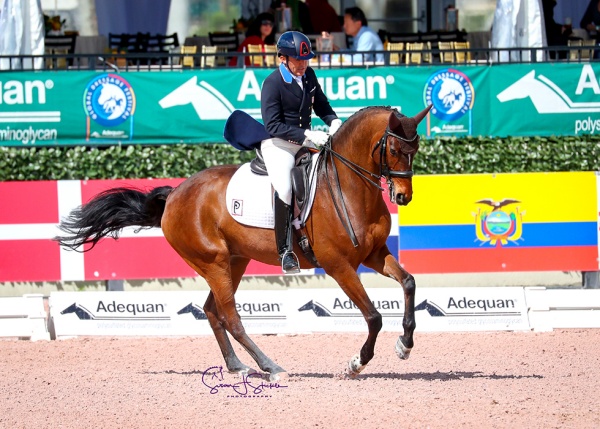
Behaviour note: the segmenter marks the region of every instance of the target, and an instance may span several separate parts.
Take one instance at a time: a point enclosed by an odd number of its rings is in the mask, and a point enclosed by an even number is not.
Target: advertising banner
[[[50,312],[57,337],[64,336],[96,335],[101,336],[183,336],[212,335],[213,332],[203,307],[208,295],[208,291],[155,291],[151,292],[52,292],[50,299]],[[285,291],[238,291],[236,295],[236,308],[248,333],[285,333],[289,332],[285,296]]]
[[[224,123],[233,110],[240,109],[261,121],[260,107],[261,85],[272,69],[245,69],[183,70],[174,71],[109,73],[92,71],[4,72],[0,78],[0,145],[17,146],[200,143],[223,142]],[[429,136],[443,135],[466,136],[570,135],[595,134],[600,128],[600,86],[598,79],[600,65],[585,63],[534,63],[485,66],[473,65],[450,67],[434,66],[319,69],[317,73],[322,88],[339,117],[345,119],[364,107],[380,105],[395,107],[410,117],[432,103],[431,113],[419,129],[420,133]],[[327,129],[320,119],[313,117],[313,129]]]
[[[48,300],[56,337],[81,336],[184,336],[213,335],[203,306],[209,291],[155,291],[151,292],[53,292]],[[237,291],[235,298],[236,308],[248,334],[272,334],[326,332],[367,332],[368,328],[358,307],[339,289],[320,289],[254,290]],[[419,290],[415,306],[415,316],[419,332],[529,330],[526,301],[523,288],[424,288]],[[383,331],[403,333],[404,300],[402,288],[371,288],[366,292],[383,319]]]

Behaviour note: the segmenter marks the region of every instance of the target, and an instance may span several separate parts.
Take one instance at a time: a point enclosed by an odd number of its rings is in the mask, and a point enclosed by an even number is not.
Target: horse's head
[[[399,205],[406,205],[412,200],[412,164],[419,147],[419,136],[417,130],[417,126],[427,114],[432,106],[430,105],[413,117],[399,116],[394,111],[390,113],[386,130],[383,136],[375,146],[373,150],[374,159],[379,162],[381,176],[386,178],[390,194],[390,200]]]

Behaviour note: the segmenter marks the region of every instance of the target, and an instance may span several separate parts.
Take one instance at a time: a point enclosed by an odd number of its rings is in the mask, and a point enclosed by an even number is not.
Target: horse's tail
[[[174,188],[170,186],[162,186],[145,193],[132,188],[115,188],[107,190],[97,195],[87,203],[75,209],[60,223],[59,228],[65,235],[52,238],[62,246],[75,250],[87,251],[92,249],[101,238],[108,236],[118,240],[122,228],[131,226],[135,226],[143,228],[160,227],[167,197]],[[91,247],[85,250],[77,249],[82,245],[91,243]]]

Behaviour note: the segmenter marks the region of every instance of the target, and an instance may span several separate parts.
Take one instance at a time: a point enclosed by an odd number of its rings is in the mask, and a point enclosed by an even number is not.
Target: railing
[[[75,71],[82,70],[145,71],[156,71],[179,70],[187,68],[181,64],[183,55],[179,53],[137,53],[133,54],[93,54],[1,55],[0,57],[0,71],[63,70]],[[600,60],[594,57],[594,48],[584,48],[576,46],[554,46],[539,48],[481,48],[455,49],[454,52],[470,55],[461,55],[462,61],[443,62],[443,64],[465,65],[482,64],[490,65],[499,64],[548,62],[565,63],[595,62]],[[395,51],[343,52],[316,52],[316,56],[311,62],[311,66],[320,68],[363,67],[386,65],[399,66],[411,66],[441,64],[440,55],[445,51],[438,49],[425,49],[420,51],[399,50]],[[207,64],[201,59],[216,58],[213,68],[246,68],[243,58],[257,55],[254,53],[219,52],[212,54],[199,53],[186,55],[194,58],[194,68],[200,68],[200,64]],[[397,64],[390,64],[390,56],[396,54],[403,58],[417,51],[424,59],[420,63],[401,61]],[[363,59],[382,53],[386,60],[377,62],[357,60],[353,54],[361,54]],[[239,58],[238,65],[229,67],[230,58]]]

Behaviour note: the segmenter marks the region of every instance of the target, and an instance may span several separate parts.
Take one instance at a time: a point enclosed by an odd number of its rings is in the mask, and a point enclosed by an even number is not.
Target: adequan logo
[[[502,103],[518,99],[529,98],[536,110],[540,114],[582,113],[591,112],[600,112],[600,102],[573,102],[569,96],[559,87],[554,82],[542,75],[536,75],[534,70],[528,73],[509,86],[497,95],[498,100]],[[579,95],[586,89],[593,90],[594,94],[600,94],[600,87],[596,78],[592,66],[588,64],[583,66],[578,85],[575,93]]]
[[[425,310],[432,317],[454,317],[477,316],[519,316],[520,312],[515,310],[515,300],[511,299],[470,299],[466,297],[458,298],[450,297],[446,307],[447,311],[437,304],[426,299],[415,307],[415,311]]]
[[[80,304],[74,303],[60,312],[61,315],[73,313],[81,320],[128,320],[126,321],[170,320],[169,316],[165,315],[165,310],[166,304],[140,303],[118,303],[114,301],[106,303],[101,300],[99,300],[95,311],[91,310]]]
[[[298,309],[299,312],[306,311],[313,311],[317,317],[363,317],[358,308],[350,299],[344,300],[335,297],[335,299],[331,310],[321,303],[311,300]],[[389,310],[399,310],[403,309],[403,303],[398,300],[378,300],[372,302],[377,310],[385,310],[381,312],[382,317],[401,317],[404,315],[403,311],[395,312],[386,311]],[[343,312],[343,310],[357,310],[352,312]]]
[[[215,88],[205,81],[197,82],[198,78],[195,76],[168,94],[159,101],[159,105],[164,109],[191,104],[200,120],[226,120],[231,114],[235,110],[233,106],[225,96]]]

